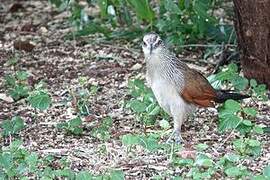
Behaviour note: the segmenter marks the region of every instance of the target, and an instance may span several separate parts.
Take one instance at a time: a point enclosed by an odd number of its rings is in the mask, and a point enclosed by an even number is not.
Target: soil
[[[137,39],[131,42],[121,41],[107,42],[98,40],[100,35],[92,35],[75,40],[67,40],[66,35],[75,31],[68,20],[69,13],[58,11],[46,1],[21,1],[15,2],[2,0],[0,4],[0,93],[8,93],[5,85],[4,76],[19,70],[26,70],[30,75],[29,84],[33,86],[42,80],[47,84],[47,88],[53,100],[52,106],[46,111],[35,110],[28,105],[25,99],[10,103],[4,100],[0,100],[0,122],[6,119],[10,119],[16,115],[24,119],[26,127],[19,135],[23,141],[26,148],[37,153],[41,156],[52,154],[60,158],[65,157],[71,162],[70,167],[77,171],[84,169],[96,174],[102,174],[112,169],[123,169],[126,179],[147,179],[156,175],[167,173],[179,175],[183,169],[170,166],[170,157],[160,153],[150,153],[140,147],[136,147],[131,152],[121,143],[121,136],[130,133],[142,133],[143,129],[139,125],[131,111],[123,107],[124,102],[129,98],[127,86],[129,80],[134,77],[144,78],[145,66],[142,53]],[[198,109],[192,118],[184,124],[182,137],[190,142],[188,146],[193,146],[199,143],[205,143],[209,145],[207,152],[215,159],[219,159],[223,155],[233,150],[231,139],[240,135],[235,132],[219,133],[217,126],[218,120],[216,108]],[[64,122],[77,116],[77,110],[70,95],[72,91],[76,93],[81,86],[79,81],[80,77],[87,77],[87,87],[94,85],[99,87],[97,93],[89,98],[90,105],[89,109],[91,113],[83,118],[84,130],[82,136],[74,136],[58,130],[56,126],[59,122]],[[262,143],[262,155],[257,158],[251,158],[242,163],[256,174],[260,172],[270,161],[270,147],[269,143],[270,138],[268,134],[254,135],[254,137]],[[105,117],[111,117],[114,125],[110,128],[111,138],[107,141],[100,141],[90,133]],[[259,103],[249,100],[244,102],[249,106],[258,108],[259,114],[255,121],[259,124],[270,125],[269,102]],[[194,59],[188,64],[206,74],[215,67],[211,64],[199,63],[193,55],[199,52],[191,52],[182,58]],[[1,138],[0,142],[1,146],[9,145],[9,139]],[[17,63],[10,66],[8,62],[13,58],[17,58]],[[160,127],[152,127],[156,130]],[[102,152],[105,146],[106,152]]]

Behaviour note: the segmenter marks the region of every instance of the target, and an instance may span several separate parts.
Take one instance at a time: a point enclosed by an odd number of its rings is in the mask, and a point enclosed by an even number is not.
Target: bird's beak
[[[150,46],[150,54],[152,54],[153,47],[151,43]]]

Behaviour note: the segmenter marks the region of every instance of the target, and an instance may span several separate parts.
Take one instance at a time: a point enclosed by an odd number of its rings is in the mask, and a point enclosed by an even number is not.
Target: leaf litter
[[[1,47],[0,52],[0,91],[2,99],[0,105],[0,121],[10,119],[14,116],[19,116],[24,119],[26,127],[20,134],[27,149],[37,152],[42,156],[50,153],[60,157],[66,157],[71,163],[71,168],[75,170],[89,169],[94,173],[103,173],[111,169],[123,169],[126,179],[147,179],[156,175],[160,175],[164,172],[170,172],[178,175],[186,170],[169,166],[170,160],[166,155],[156,152],[147,152],[138,145],[133,152],[128,150],[121,142],[121,135],[133,133],[139,133],[143,131],[129,110],[123,108],[123,103],[127,97],[127,81],[134,76],[143,77],[145,70],[142,53],[131,44],[112,44],[94,43],[82,45],[78,42],[65,40],[65,34],[74,30],[67,25],[68,14],[55,12],[46,1],[24,1],[12,4],[12,1],[5,1],[3,5],[6,11],[0,13],[1,19],[0,34],[4,34],[0,43]],[[212,154],[217,159],[228,152],[232,151],[232,147],[229,143],[223,141],[228,137],[238,137],[237,133],[229,133],[219,134],[217,130],[217,110],[200,109],[196,112],[194,120],[189,120],[184,124],[183,139],[190,139],[191,144],[177,154],[182,157],[196,158],[196,152],[190,147],[199,143],[205,143],[209,145],[207,153]],[[47,111],[37,111],[29,107],[23,99],[12,103],[5,91],[5,83],[3,77],[8,74],[13,73],[18,70],[25,70],[30,73],[34,84],[42,80],[46,82],[53,101],[52,105]],[[80,87],[79,77],[87,77],[87,85],[100,87],[96,94],[90,96],[90,114],[83,118],[84,128],[82,136],[73,136],[57,130],[56,125],[76,117],[78,113],[71,100],[71,92]],[[269,135],[262,135],[255,138],[264,143],[262,149],[262,156],[246,163],[253,172],[261,172],[262,168],[270,161]],[[105,117],[111,117],[114,125],[109,129],[112,137],[107,141],[99,140],[91,135],[91,131],[97,127]],[[269,118],[269,104],[257,105],[263,116]],[[5,65],[14,57],[18,59],[15,65]],[[197,64],[194,68],[205,71],[204,67]],[[1,146],[6,146],[5,140],[0,141]],[[263,118],[259,121],[263,124],[268,123]],[[96,36],[92,36],[89,40],[93,41]]]

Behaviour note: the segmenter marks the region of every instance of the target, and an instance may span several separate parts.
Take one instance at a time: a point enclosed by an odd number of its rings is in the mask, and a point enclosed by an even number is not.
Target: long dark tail
[[[248,98],[251,96],[237,93],[232,93],[228,91],[224,90],[217,90],[216,93],[217,91],[217,95],[215,101],[215,102],[220,103],[222,103],[229,99],[237,100],[246,99],[244,98]]]

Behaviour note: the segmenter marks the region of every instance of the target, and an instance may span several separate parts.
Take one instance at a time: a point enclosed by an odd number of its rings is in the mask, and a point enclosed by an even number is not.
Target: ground
[[[30,84],[35,84],[41,80],[46,81],[48,91],[51,95],[53,100],[52,106],[46,111],[35,110],[28,105],[24,99],[11,103],[0,100],[0,121],[11,118],[15,115],[19,115],[24,119],[26,127],[20,134],[26,148],[37,153],[41,156],[51,153],[59,157],[66,157],[71,163],[71,169],[78,170],[86,169],[96,174],[103,173],[111,169],[122,169],[127,179],[144,179],[167,172],[178,175],[185,170],[170,166],[170,156],[157,152],[148,152],[138,146],[130,152],[122,143],[120,137],[125,134],[132,133],[138,133],[142,131],[131,111],[123,107],[124,100],[128,99],[127,84],[132,77],[144,77],[145,70],[142,53],[138,44],[124,41],[109,42],[99,41],[100,37],[96,35],[75,40],[66,40],[65,35],[73,30],[69,25],[67,12],[59,12],[50,6],[47,1],[19,1],[24,6],[7,12],[14,3],[10,1],[2,1],[0,7],[0,93],[6,93],[3,76],[18,70],[25,70],[31,74]],[[197,110],[192,121],[188,120],[184,125],[183,139],[189,140],[188,147],[201,143],[205,143],[209,145],[207,152],[217,159],[226,153],[232,151],[232,144],[227,142],[239,134],[231,132],[220,134],[217,128],[217,112],[215,108]],[[76,110],[73,105],[68,99],[70,91],[76,91],[79,86],[79,77],[88,77],[87,84],[96,85],[100,88],[97,93],[90,98],[90,115],[83,118],[84,126],[84,131],[82,136],[67,135],[65,132],[57,130],[56,126],[59,122],[63,122],[76,117]],[[252,172],[261,172],[270,160],[270,154],[269,135],[265,134],[255,137],[263,143],[262,157],[248,160],[242,163],[247,165]],[[90,133],[104,117],[112,117],[111,138],[107,141],[101,141],[94,137]],[[270,121],[269,103],[247,102],[246,103],[259,109],[259,115],[255,121],[267,125]],[[187,58],[193,60],[188,62],[190,66],[205,73],[214,66],[196,61],[197,56],[193,56],[191,51]],[[23,50],[14,49],[17,40],[29,40],[35,45],[34,49],[28,52]],[[13,66],[8,65],[7,61],[15,56],[19,61]],[[1,147],[9,144],[9,139],[0,139]],[[153,129],[147,128],[148,133]],[[106,152],[101,151],[106,147]]]

